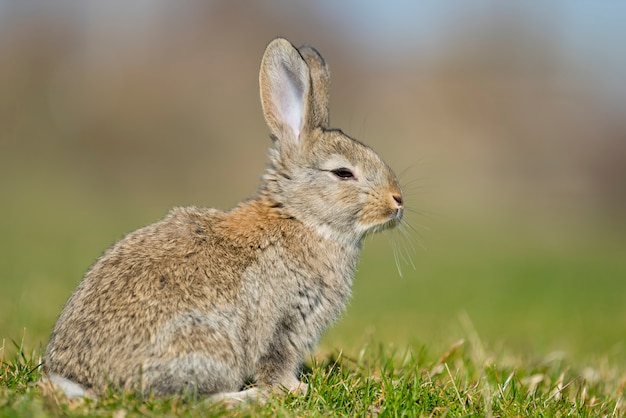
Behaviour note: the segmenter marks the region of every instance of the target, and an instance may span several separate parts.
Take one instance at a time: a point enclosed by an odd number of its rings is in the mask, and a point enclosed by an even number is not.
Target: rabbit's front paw
[[[279,387],[286,392],[296,395],[303,396],[308,392],[308,384],[301,381],[294,377],[291,377],[280,383]]]
[[[307,394],[309,385],[305,383],[300,381],[296,387],[289,390],[290,393],[297,395],[303,396]]]
[[[215,394],[209,397],[209,402],[219,402],[225,405],[229,408],[235,407],[243,403],[249,403],[254,402],[265,403],[266,398],[257,387],[254,387],[236,392],[227,392]]]

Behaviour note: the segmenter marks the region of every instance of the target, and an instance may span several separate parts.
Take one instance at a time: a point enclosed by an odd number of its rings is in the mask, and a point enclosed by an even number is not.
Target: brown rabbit
[[[274,145],[269,150],[269,163],[256,196],[227,212],[211,209],[192,207],[174,209],[165,219],[131,233],[107,250],[93,265],[66,304],[53,330],[43,363],[50,380],[62,388],[68,396],[83,396],[87,390],[100,394],[109,387],[160,395],[191,392],[229,399],[253,398],[278,388],[304,392],[307,386],[297,378],[303,357],[315,346],[324,330],[339,316],[349,298],[355,269],[365,235],[397,225],[403,217],[403,194],[394,173],[371,148],[328,126],[329,71],[322,57],[311,47],[296,48],[281,37],[269,43],[262,60],[260,75],[261,102]],[[258,386],[242,391],[244,383],[254,381]]]

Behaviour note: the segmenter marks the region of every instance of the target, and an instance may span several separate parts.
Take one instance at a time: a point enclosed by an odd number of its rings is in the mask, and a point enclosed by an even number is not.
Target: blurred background
[[[435,353],[475,330],[486,345],[522,354],[559,352],[582,361],[605,359],[626,365],[626,25],[626,2],[455,1],[313,2],[283,0],[179,2],[162,1],[53,2],[0,0],[0,337],[9,351],[13,339],[35,350],[43,346],[66,299],[94,259],[126,232],[159,219],[173,206],[193,204],[226,209],[255,193],[269,143],[258,96],[258,70],[264,47],[275,36],[285,36],[295,44],[309,43],[321,51],[332,71],[331,124],[374,147],[400,175],[410,211],[405,232],[393,231],[368,239],[356,279],[353,300],[341,321],[324,338],[321,349],[355,351],[366,342],[425,347]],[[398,267],[392,246],[398,246]]]

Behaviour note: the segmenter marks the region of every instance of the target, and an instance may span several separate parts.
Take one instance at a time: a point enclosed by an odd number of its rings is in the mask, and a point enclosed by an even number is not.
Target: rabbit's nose
[[[396,204],[398,208],[402,208],[403,206],[403,200],[402,195],[398,194],[393,194],[392,197]]]

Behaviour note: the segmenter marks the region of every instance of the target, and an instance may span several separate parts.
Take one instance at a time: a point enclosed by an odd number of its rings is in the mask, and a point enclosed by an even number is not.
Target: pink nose
[[[398,208],[402,208],[403,206],[403,200],[402,196],[398,194],[395,194],[391,196],[396,203]]]

